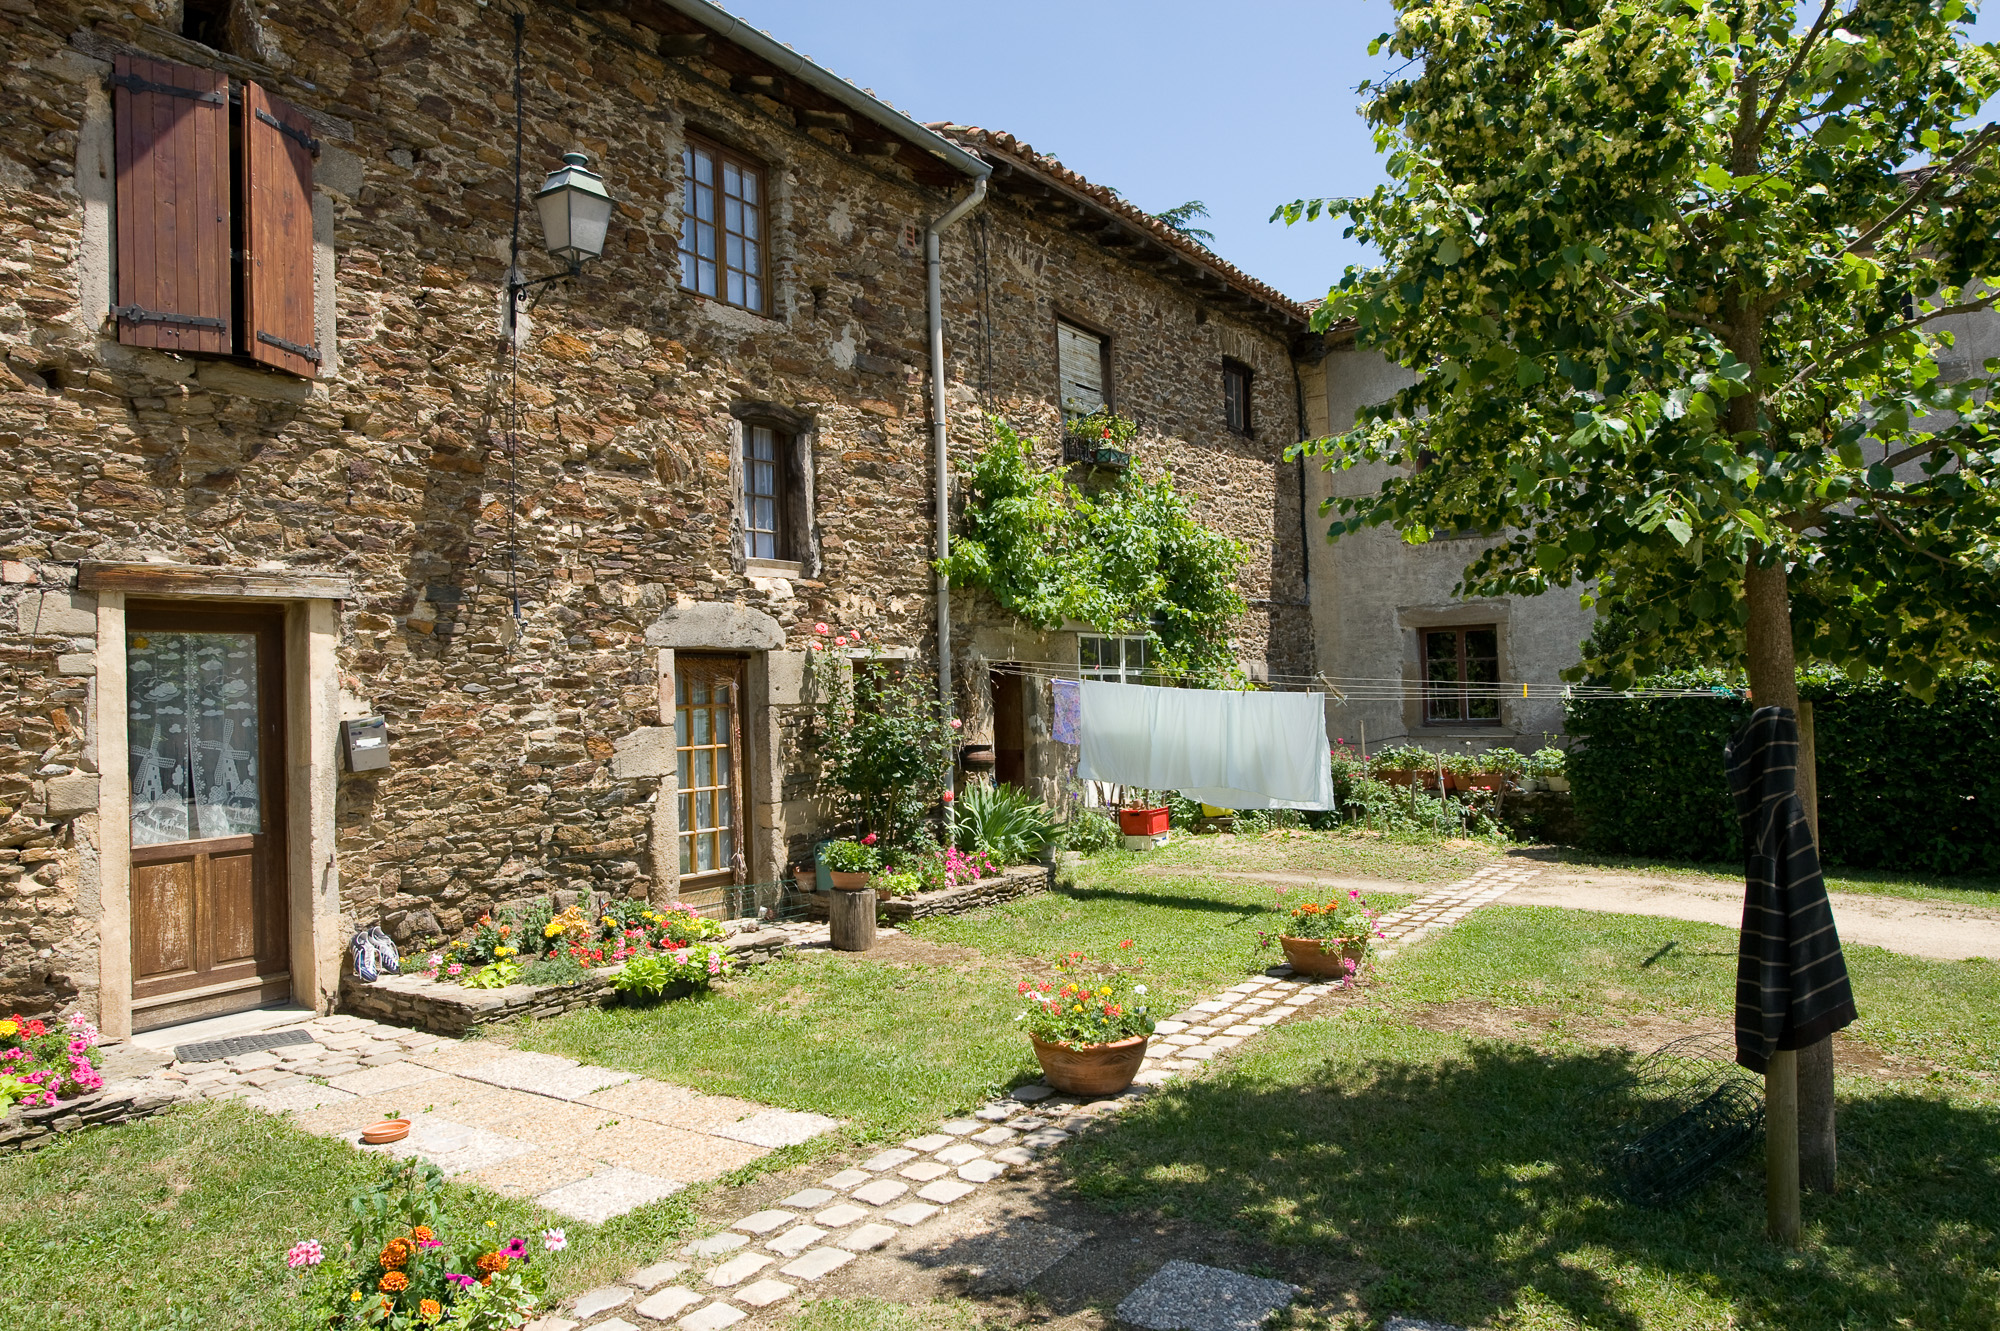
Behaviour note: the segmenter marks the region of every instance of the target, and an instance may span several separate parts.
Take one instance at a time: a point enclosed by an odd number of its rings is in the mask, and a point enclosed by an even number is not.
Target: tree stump
[[[859,890],[836,890],[830,893],[829,916],[832,949],[841,951],[864,952],[873,947],[876,935],[877,894],[872,888]]]

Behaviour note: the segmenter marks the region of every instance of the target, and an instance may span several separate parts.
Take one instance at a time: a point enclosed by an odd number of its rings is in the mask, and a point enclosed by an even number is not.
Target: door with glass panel
[[[130,917],[134,1030],[280,1003],[291,998],[285,868],[282,624],[275,615],[134,608],[127,613],[127,727],[131,806]]]
[[[743,734],[740,711],[744,662],[741,658],[681,656],[675,662],[676,726],[678,761],[681,884],[684,890],[747,881],[747,865],[741,842]]]

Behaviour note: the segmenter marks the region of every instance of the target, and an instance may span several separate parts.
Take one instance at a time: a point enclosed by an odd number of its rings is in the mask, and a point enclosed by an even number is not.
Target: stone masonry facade
[[[320,586],[328,704],[297,777],[293,816],[325,821],[309,864],[293,854],[294,910],[319,912],[319,991],[294,998],[328,1005],[346,933],[382,919],[406,936],[458,928],[498,902],[547,890],[672,897],[678,877],[670,816],[673,648],[747,651],[762,787],[751,795],[751,877],[778,877],[817,832],[799,678],[815,621],[863,629],[928,666],[935,654],[923,230],[971,185],[967,173],[860,116],[800,110],[786,83],[670,6],[428,0],[236,0],[218,47],[185,37],[181,0],[0,0],[0,447],[0,1009],[97,1011],[111,975],[103,924],[128,887],[99,810],[104,727],[96,698],[121,643],[101,640],[92,566],[158,566]],[[943,241],[950,425],[956,458],[979,446],[987,410],[1057,438],[1054,317],[1083,317],[1112,334],[1119,407],[1146,423],[1141,465],[1172,468],[1206,520],[1247,544],[1241,657],[1289,673],[1309,669],[1296,473],[1281,457],[1299,427],[1289,348],[1304,312],[1106,201],[1005,137],[957,131],[954,141],[996,165],[994,197]],[[322,363],[311,381],[230,359],[120,345],[115,322],[112,60],[137,55],[253,80],[305,112],[319,141],[312,204]],[[603,256],[541,291],[511,343],[502,322],[514,204],[514,8],[523,12],[523,186],[530,193],[563,151],[586,151],[618,201]],[[770,312],[753,314],[679,285],[683,145],[692,133],[764,164]],[[790,567],[745,563],[738,512],[741,422],[752,409],[793,422],[810,449],[811,556]],[[392,766],[354,775],[331,761],[334,715],[388,718]],[[1221,429],[1220,357],[1255,365],[1255,435]],[[531,206],[520,224],[525,275],[553,272]]]

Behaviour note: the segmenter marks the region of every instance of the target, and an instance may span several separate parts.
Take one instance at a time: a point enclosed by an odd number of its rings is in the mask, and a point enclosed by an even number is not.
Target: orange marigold
[[[384,1274],[378,1283],[378,1290],[385,1293],[397,1293],[406,1289],[409,1284],[409,1278],[404,1272],[392,1270]]]
[[[434,1321],[440,1318],[442,1314],[442,1306],[435,1300],[426,1298],[419,1301],[419,1316],[426,1320]]]
[[[496,1250],[483,1255],[476,1260],[476,1268],[484,1272],[492,1273],[505,1272],[509,1263],[509,1257],[503,1252]]]
[[[417,1242],[426,1242],[435,1239],[435,1232],[431,1227],[424,1225],[417,1225],[410,1233],[410,1239]]]
[[[413,1250],[410,1240],[401,1237],[388,1240],[378,1257],[378,1261],[383,1267],[393,1270],[403,1268],[407,1263]]]

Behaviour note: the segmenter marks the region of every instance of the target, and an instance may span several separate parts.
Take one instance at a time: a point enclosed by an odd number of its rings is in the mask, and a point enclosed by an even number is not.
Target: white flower
[[[1142,984],[1140,985],[1135,985],[1133,992],[1137,994],[1145,995],[1148,991],[1146,986]]]
[[[567,1247],[567,1239],[564,1230],[557,1228],[543,1231],[542,1238],[546,1250],[551,1253],[562,1251]]]

